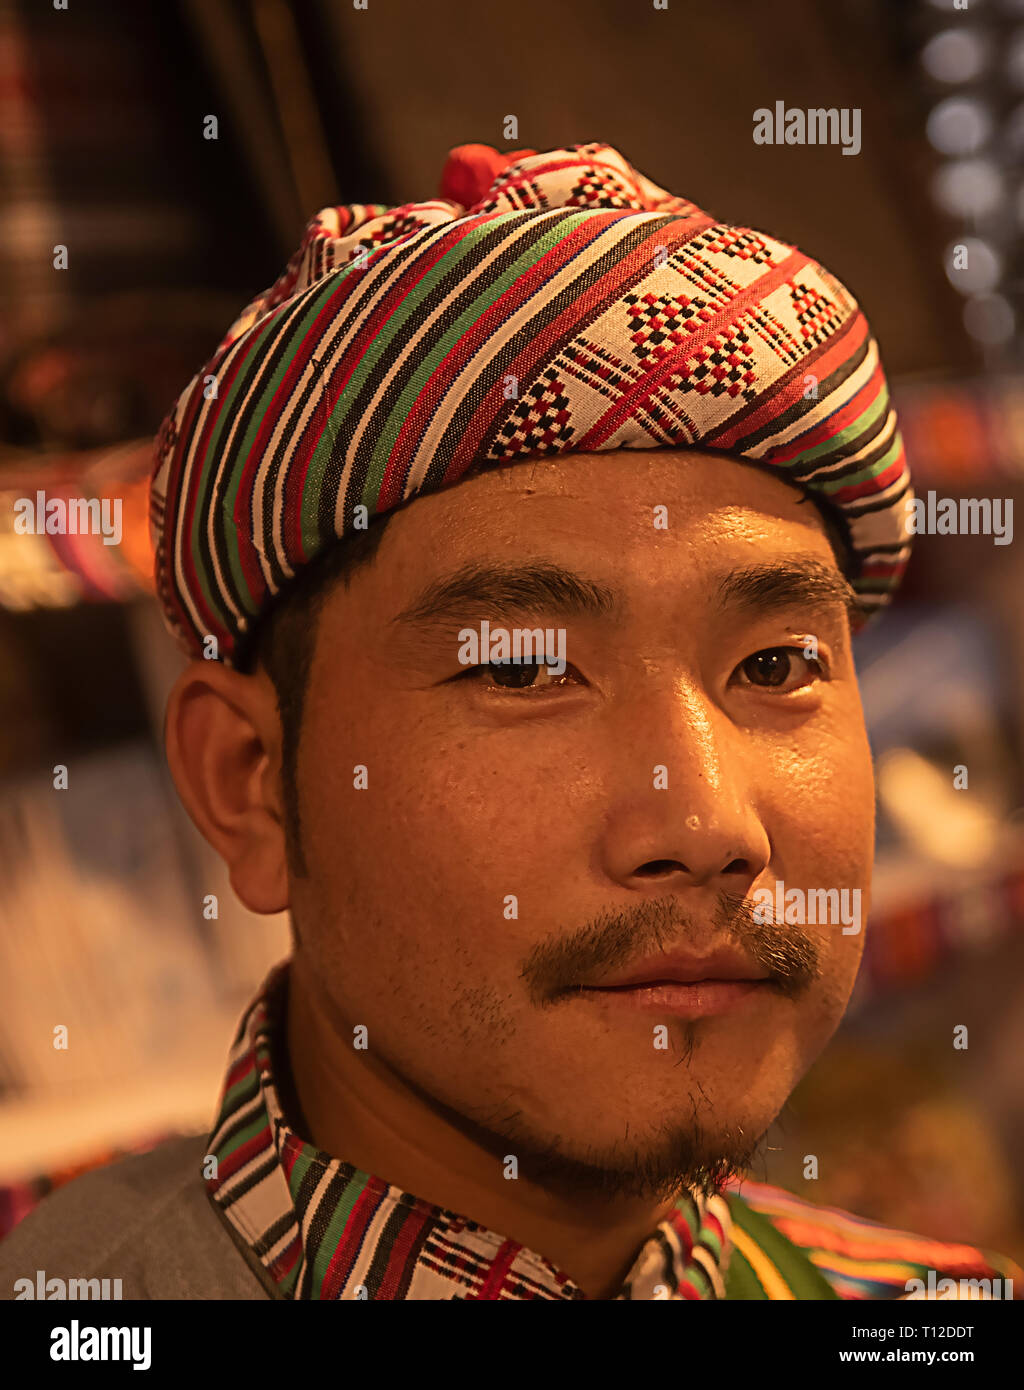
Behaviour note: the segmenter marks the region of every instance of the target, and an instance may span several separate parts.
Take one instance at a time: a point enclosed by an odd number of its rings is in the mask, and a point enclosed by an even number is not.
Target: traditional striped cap
[[[390,208],[377,204],[338,205],[316,214],[282,277],[248,306],[171,410],[158,439],[150,507],[158,593],[169,624],[191,654],[201,654],[206,635],[216,636],[218,658],[234,665],[246,635],[299,570],[332,544],[409,498],[454,484],[473,467],[565,452],[699,446],[776,468],[839,522],[851,582],[869,611],[886,604],[907,563],[909,474],[876,343],[854,298],[828,271],[797,249],[754,230],[724,224],[644,178],[611,146],[591,143],[545,153],[464,146],[450,153],[438,200]]]

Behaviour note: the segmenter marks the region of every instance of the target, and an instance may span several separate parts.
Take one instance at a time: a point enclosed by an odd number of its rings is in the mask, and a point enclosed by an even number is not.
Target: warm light
[[[968,82],[978,77],[984,69],[988,60],[989,45],[977,31],[967,29],[951,29],[940,32],[930,39],[921,51],[921,61],[928,74],[936,80],[951,83]]]
[[[1005,344],[1013,337],[1015,329],[1015,315],[1012,306],[1001,294],[981,294],[972,297],[965,303],[963,316],[965,329],[975,341],[994,346]]]
[[[991,160],[978,158],[953,161],[942,166],[935,175],[932,186],[933,196],[946,213],[955,217],[976,217],[985,215],[997,207],[1003,196],[1003,181],[1001,173]]]
[[[877,778],[879,801],[907,840],[921,853],[932,860],[957,868],[980,866],[990,857],[996,840],[997,824],[994,816],[977,798],[952,787],[950,778],[939,771],[932,763],[910,748],[897,748],[879,759]]]
[[[950,155],[968,155],[976,153],[988,140],[992,129],[992,118],[987,108],[974,98],[957,96],[948,98],[941,102],[930,112],[927,122],[927,134],[932,145],[942,153]]]
[[[965,294],[975,294],[991,290],[998,282],[1003,270],[1002,259],[998,252],[981,238],[973,236],[962,236],[947,246],[944,261],[947,277],[956,290]]]

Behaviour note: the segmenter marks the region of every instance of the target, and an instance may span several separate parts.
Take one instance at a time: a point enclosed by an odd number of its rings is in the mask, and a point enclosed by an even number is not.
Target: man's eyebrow
[[[608,619],[620,616],[622,609],[617,595],[605,585],[549,563],[529,562],[515,565],[484,563],[471,564],[431,582],[410,605],[391,619],[394,624],[423,626],[466,617],[467,610],[487,608],[502,612],[545,613]]]
[[[856,627],[863,619],[864,607],[848,581],[838,572],[813,556],[793,556],[786,560],[769,562],[737,569],[722,578],[716,587],[716,596],[723,606],[770,612],[796,606],[836,606],[844,609],[852,626]]]

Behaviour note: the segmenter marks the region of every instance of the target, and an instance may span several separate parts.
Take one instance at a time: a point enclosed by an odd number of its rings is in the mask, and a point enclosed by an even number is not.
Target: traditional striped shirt
[[[585,1299],[587,1295],[552,1261],[462,1215],[433,1204],[322,1151],[296,1133],[283,1111],[274,1067],[286,1044],[281,1009],[287,986],[287,960],[274,968],[245,1012],[233,1043],[208,1153],[216,1157],[216,1172],[205,1179],[210,1198],[228,1225],[238,1248],[273,1298],[309,1300]],[[905,1299],[914,1278],[933,1288],[940,1279],[996,1282],[996,1293],[981,1288],[975,1296],[1024,1297],[1024,1272],[1010,1260],[970,1247],[945,1244],[884,1227],[837,1210],[818,1207],[771,1186],[744,1181],[711,1196],[684,1191],[672,1211],[643,1242],[616,1298],[620,1300],[683,1299]],[[1013,1291],[1000,1292],[1000,1280],[1014,1280]]]

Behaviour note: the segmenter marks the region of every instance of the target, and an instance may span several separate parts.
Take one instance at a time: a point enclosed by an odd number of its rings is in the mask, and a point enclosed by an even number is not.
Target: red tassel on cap
[[[464,144],[450,150],[441,175],[439,190],[439,197],[459,204],[468,211],[484,198],[499,173],[518,159],[535,154],[535,150],[521,149],[513,152],[503,153],[492,147],[480,144]]]

